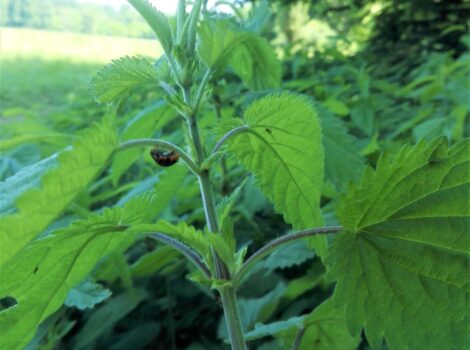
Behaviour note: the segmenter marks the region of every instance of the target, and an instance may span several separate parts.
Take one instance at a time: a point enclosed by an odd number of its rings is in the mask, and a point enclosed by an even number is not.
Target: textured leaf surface
[[[159,11],[147,0],[127,0],[140,14],[150,26],[156,35],[160,43],[164,50],[167,54],[171,53],[173,47],[172,32],[168,20],[164,14]]]
[[[33,336],[36,328],[43,320],[58,309],[64,302],[70,289],[83,280],[101,258],[112,251],[130,234],[126,230],[129,225],[140,223],[145,217],[140,212],[153,202],[150,197],[140,197],[128,203],[122,208],[108,209],[100,216],[93,216],[88,219],[74,223],[71,227],[56,231],[53,235],[34,241],[22,250],[16,257],[5,264],[0,270],[1,281],[0,286],[0,298],[9,297],[14,298],[18,304],[0,312],[0,328],[2,332],[0,339],[0,349],[22,349]]]
[[[17,252],[46,228],[61,213],[80,191],[81,191],[99,175],[111,155],[117,146],[117,138],[114,128],[106,123],[96,124],[84,132],[72,148],[61,153],[58,157],[58,166],[52,170],[47,171],[41,179],[41,188],[30,189],[20,195],[16,199],[16,212],[0,218],[0,266],[14,256]],[[7,182],[16,182],[10,178]]]
[[[334,239],[330,259],[332,266],[331,274],[337,279],[335,302],[346,306],[346,314],[350,330],[356,334],[364,326],[367,339],[374,349],[379,349],[384,338],[389,349],[463,349],[468,345],[469,285],[468,267],[470,255],[469,229],[470,225],[470,141],[466,140],[448,148],[444,137],[428,143],[422,142],[414,146],[404,147],[393,160],[387,155],[381,157],[375,171],[367,169],[360,183],[350,188],[348,195],[343,198],[338,208],[338,215],[347,232]]]
[[[235,72],[250,89],[257,90],[261,90],[271,88],[276,88],[280,86],[281,78],[281,64],[274,51],[267,40],[254,34],[249,33],[245,33],[243,41],[234,49],[229,62]]]
[[[359,179],[365,163],[363,156],[360,154],[361,149],[357,141],[352,135],[348,134],[347,130],[342,120],[334,116],[324,108],[318,106],[319,113],[322,121],[323,137],[323,143],[325,150],[325,179],[335,184],[337,188],[345,188],[349,181],[357,180]]]
[[[259,324],[255,327],[255,330],[246,334],[245,337],[250,340],[268,336],[274,336],[283,349],[290,349],[294,343],[299,330],[306,329],[300,344],[299,350],[308,350],[312,349],[325,350],[355,350],[359,344],[360,340],[359,336],[354,337],[349,334],[344,318],[344,313],[342,309],[338,309],[333,306],[333,302],[329,299],[318,307],[311,313],[307,315],[299,317],[295,317],[285,321],[281,321],[265,325]]]
[[[244,166],[256,176],[260,188],[263,192],[274,205],[277,212],[283,213],[286,221],[292,224],[295,229],[299,229],[319,226],[323,223],[320,211],[320,197],[323,178],[323,151],[320,122],[312,102],[303,96],[289,93],[284,93],[279,95],[271,95],[256,101],[245,110],[243,123],[250,131],[238,133],[228,140],[229,149],[240,159]],[[324,246],[324,237],[316,239],[319,243],[320,255]]]
[[[124,97],[137,87],[152,85],[157,86],[160,75],[158,69],[152,65],[149,61],[143,58],[126,56],[113,61],[99,71],[93,79],[92,84],[92,89],[98,103],[108,103],[117,101]]]
[[[240,32],[237,32],[229,20],[222,20],[208,19],[201,24],[198,30],[198,45],[197,47],[198,53],[205,64],[210,68],[216,70],[224,65],[227,61],[234,48],[244,39],[244,35]]]

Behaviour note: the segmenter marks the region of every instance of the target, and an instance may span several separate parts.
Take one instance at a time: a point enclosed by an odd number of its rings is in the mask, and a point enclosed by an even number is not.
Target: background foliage
[[[12,265],[1,271],[0,281],[7,281],[4,276],[17,274],[19,280],[31,278],[39,290],[43,286],[57,286],[48,303],[35,299],[35,290],[24,290],[14,283],[1,283],[4,290],[14,290],[32,303],[29,310],[9,308],[16,302],[0,291],[0,325],[7,330],[6,315],[43,322],[37,331],[29,322],[13,330],[29,341],[19,344],[4,343],[4,348],[51,349],[222,349],[227,335],[215,295],[210,289],[192,284],[193,270],[177,252],[146,238],[124,231],[143,220],[142,211],[171,223],[184,221],[201,229],[204,219],[196,183],[181,164],[162,171],[143,150],[129,149],[110,160],[110,168],[102,172],[116,141],[107,130],[120,129],[122,141],[138,137],[163,137],[177,144],[185,140],[175,113],[162,98],[162,93],[148,84],[157,74],[147,57],[157,58],[162,51],[156,41],[98,37],[10,28],[17,27],[154,38],[136,12],[125,6],[122,11],[69,1],[30,1],[8,0],[2,2],[1,28],[2,46],[0,100],[0,185],[2,226],[20,230],[25,237],[45,237],[59,228],[54,238],[36,241],[21,253],[31,264],[20,269]],[[238,2],[234,5],[248,32],[261,34],[265,39],[245,38],[244,49],[224,58],[229,68],[219,73],[222,78],[211,86],[216,109],[202,109],[201,128],[211,147],[219,131],[208,128],[218,120],[237,116],[254,100],[281,87],[316,99],[316,112],[322,123],[325,164],[324,185],[316,200],[320,201],[325,225],[344,224],[352,232],[335,243],[336,264],[329,264],[330,274],[306,243],[291,244],[257,265],[240,292],[240,311],[252,349],[283,349],[293,342],[299,327],[306,327],[304,350],[313,343],[320,349],[347,349],[380,347],[381,332],[369,325],[363,335],[350,336],[348,330],[359,330],[363,321],[383,317],[369,312],[364,279],[383,281],[383,271],[371,270],[364,274],[359,264],[361,248],[373,239],[366,232],[379,232],[381,237],[370,250],[388,262],[406,259],[400,256],[383,256],[387,242],[410,228],[402,226],[400,233],[389,231],[390,221],[413,215],[415,220],[424,220],[419,210],[406,201],[410,186],[421,183],[438,184],[428,180],[426,171],[439,167],[443,172],[468,163],[468,146],[457,142],[470,135],[470,38],[467,33],[470,4],[464,0],[442,1],[346,0],[311,2],[310,1]],[[238,240],[247,246],[249,255],[267,241],[290,230],[250,177],[242,186],[232,213]],[[139,54],[149,74],[142,76],[126,70],[133,92],[113,108],[95,103],[89,90],[92,78],[105,62],[126,55]],[[410,267],[409,280],[416,287],[410,295],[427,303],[421,319],[426,330],[434,329],[426,310],[439,309],[448,302],[465,298],[452,288],[464,283],[452,274],[437,276],[451,286],[448,292],[427,279],[436,295],[425,295],[416,283],[438,269],[429,261],[431,272],[417,269],[415,258],[405,261]],[[48,182],[48,170],[65,163],[64,172],[76,172],[73,159],[89,147],[98,150],[77,183],[67,183],[67,173],[61,175],[72,196],[63,208],[51,206],[52,213],[37,212],[53,199],[55,184]],[[364,209],[373,201],[387,201],[379,195],[397,181],[381,175],[397,169],[411,178],[397,193],[403,211],[380,205],[384,212],[350,212],[351,203],[362,203]],[[214,178],[219,199],[242,183],[244,170],[228,155]],[[464,211],[468,184],[450,176],[437,190],[449,206]],[[86,259],[92,250],[110,251],[104,260],[86,262],[83,269],[64,276],[54,266],[68,265],[72,259]],[[271,45],[279,58],[271,57],[260,67],[256,60],[240,65],[247,53]],[[413,339],[385,336],[394,347],[420,340],[427,335],[407,322],[399,325],[415,335]],[[330,298],[336,273],[339,289],[333,300],[348,305],[348,325],[337,321],[338,310]],[[379,285],[373,285],[382,295],[386,315],[397,309],[397,295]],[[61,248],[45,270],[37,265],[45,251],[58,244]],[[416,239],[428,239],[430,245],[440,244],[438,233],[416,231]],[[198,48],[206,65],[220,65],[207,53],[212,42]],[[117,100],[124,96],[119,88],[110,95],[99,95],[102,103]],[[430,252],[421,246],[421,257],[448,256],[445,249]],[[41,220],[40,231],[30,232],[22,226],[30,220]],[[343,265],[351,266],[351,274],[344,278],[337,277]],[[258,128],[257,114],[245,120],[250,128]],[[100,223],[100,229],[81,234],[79,229]],[[95,125],[80,138],[81,131],[106,116],[106,123]],[[248,170],[252,161],[249,149],[242,156]],[[227,34],[217,40],[228,45],[236,38]],[[461,320],[464,310],[452,309],[453,320]],[[186,226],[174,226],[174,232],[184,238]],[[400,300],[404,315],[417,313]],[[450,248],[469,246],[464,236]],[[347,247],[351,254],[342,257],[337,247]],[[296,153],[282,155],[295,165]],[[454,230],[465,230],[466,222],[457,222]],[[415,252],[416,248],[402,241],[403,249]],[[73,241],[60,242],[64,233],[73,237]],[[127,58],[113,63],[125,68]],[[276,108],[274,100],[260,109]],[[139,195],[152,190],[156,198]],[[455,339],[456,348],[468,339]],[[15,252],[0,252],[2,259]],[[214,29],[201,27],[201,35]],[[275,163],[266,164],[269,175]],[[415,164],[425,167],[416,174]],[[375,189],[367,186],[378,178]],[[422,187],[423,197],[432,190]],[[331,208],[340,201],[337,214]],[[396,276],[388,264],[388,276]],[[416,144],[402,150],[403,143]],[[17,240],[18,249],[27,241]],[[352,298],[344,290],[357,292]],[[435,296],[442,304],[431,304]],[[412,146],[418,156],[410,157]],[[61,287],[70,283],[70,292]],[[74,149],[61,151],[73,143]],[[25,49],[26,39],[33,48]],[[350,196],[341,196],[349,188]],[[331,322],[325,327],[319,320]]]

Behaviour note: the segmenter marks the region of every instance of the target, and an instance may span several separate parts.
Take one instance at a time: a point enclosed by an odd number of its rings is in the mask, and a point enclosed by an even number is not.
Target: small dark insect
[[[265,131],[270,134],[272,134],[272,130],[269,128],[265,128]]]
[[[38,270],[38,266],[36,266],[33,272],[34,275]]]
[[[172,165],[176,163],[177,162],[179,158],[179,154],[177,152],[171,151],[165,151],[157,149],[158,148],[153,148],[150,152],[150,154],[154,161],[161,166],[167,167]]]

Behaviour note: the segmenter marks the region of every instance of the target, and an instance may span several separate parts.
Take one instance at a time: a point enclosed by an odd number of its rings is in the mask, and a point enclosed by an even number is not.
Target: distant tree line
[[[151,32],[136,12],[129,6],[123,6],[119,9],[110,6],[79,2],[74,0],[0,0],[0,26],[41,29],[103,35],[125,36],[147,38],[153,37]]]

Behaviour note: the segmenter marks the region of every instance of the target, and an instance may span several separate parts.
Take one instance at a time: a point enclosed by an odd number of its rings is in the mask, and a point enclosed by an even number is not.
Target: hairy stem
[[[306,330],[305,328],[302,328],[297,332],[296,337],[293,344],[291,349],[294,350],[298,350],[300,347],[302,340],[302,339],[304,335]]]
[[[152,238],[162,243],[166,244],[170,246],[179,252],[183,255],[197,267],[203,274],[207,278],[211,278],[211,274],[209,269],[204,263],[201,257],[194,251],[183,243],[163,233],[159,232],[151,232],[146,234]]]
[[[248,126],[244,125],[239,127],[238,127],[231,130],[224,135],[217,143],[214,147],[211,153],[212,154],[216,153],[228,139],[240,133],[245,132],[250,132],[250,130]]]
[[[219,232],[216,208],[208,170],[203,170],[198,175],[200,189],[207,225],[210,231],[215,233]],[[188,123],[189,132],[195,148],[198,166],[199,166],[205,161],[205,152],[201,140],[196,117],[194,114],[187,119]],[[216,268],[216,279],[228,279],[228,272],[222,261],[218,258],[216,253],[213,251],[214,260]],[[184,100],[188,104],[190,104],[190,91],[186,87],[183,91]]]
[[[243,330],[237,303],[236,293],[232,286],[225,286],[219,290],[229,333],[232,350],[247,350]],[[212,186],[210,180],[210,174],[208,170],[202,170],[198,176],[207,225],[211,232],[219,232],[216,208],[214,199]],[[193,142],[196,153],[198,167],[204,162],[206,156],[202,145],[195,112],[187,119],[189,131]],[[226,280],[230,279],[230,274],[226,266],[218,256],[213,248],[212,253],[216,269],[216,278],[220,280]],[[183,95],[185,102],[190,106],[190,92],[189,88],[183,88]]]
[[[233,278],[233,285],[237,287],[242,283],[244,278],[250,270],[253,265],[268,255],[275,250],[281,247],[286,244],[297,240],[306,238],[321,234],[326,234],[337,233],[343,230],[343,228],[339,226],[332,226],[330,227],[316,228],[308,229],[294,233],[285,235],[273,240],[265,245],[252,255],[249,259],[245,261],[241,268],[238,272]]]
[[[194,100],[194,103],[193,108],[195,115],[197,112],[204,93],[205,89],[205,88],[211,77],[212,73],[212,72],[209,68],[205,73],[196,93]]]
[[[233,350],[248,350],[244,339],[244,334],[240,317],[238,309],[237,301],[236,292],[234,288],[230,286],[224,286],[219,289],[220,293],[229,335],[230,342]]]

